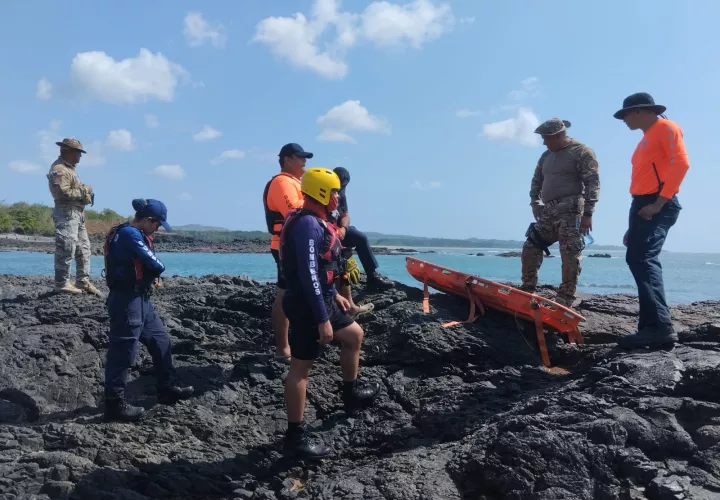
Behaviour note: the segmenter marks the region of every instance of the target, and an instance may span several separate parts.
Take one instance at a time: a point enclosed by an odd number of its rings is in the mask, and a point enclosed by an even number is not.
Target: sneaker
[[[377,382],[372,382],[361,385],[357,382],[350,393],[343,391],[342,398],[346,413],[350,416],[354,416],[359,411],[371,405],[379,393],[380,387]]]
[[[105,421],[134,422],[140,420],[145,411],[144,408],[130,405],[123,398],[106,398],[105,403],[105,408],[104,417]]]
[[[78,295],[83,293],[83,290],[70,283],[63,284],[56,284],[55,289],[55,293],[61,293],[74,294]]]
[[[189,399],[194,393],[194,387],[190,386],[182,387],[173,385],[157,389],[157,403],[171,405],[181,400]]]
[[[678,341],[678,337],[672,326],[651,326],[643,329],[634,334],[622,336],[618,339],[617,344],[621,347],[628,349],[643,347],[655,347],[670,346]]]
[[[285,435],[284,442],[284,450],[287,454],[291,454],[302,457],[309,458],[325,458],[333,455],[333,451],[330,447],[319,442],[314,442],[307,433],[303,425],[294,430],[288,429]]]
[[[75,287],[81,290],[91,294],[97,295],[101,295],[101,293],[93,284],[88,281],[87,282],[83,281],[85,282],[76,282]]]

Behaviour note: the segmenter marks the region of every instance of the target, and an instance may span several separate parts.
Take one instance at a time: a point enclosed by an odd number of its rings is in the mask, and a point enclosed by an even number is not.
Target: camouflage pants
[[[580,229],[580,221],[584,204],[583,199],[567,199],[557,204],[545,207],[535,225],[536,230],[540,236],[549,246],[558,241],[562,263],[562,281],[558,290],[558,301],[569,306],[574,302],[578,279],[581,272],[582,251],[585,247],[584,239]],[[522,255],[522,288],[532,290],[537,286],[538,273],[543,261],[543,250],[537,247],[529,239],[523,244]]]
[[[76,261],[76,282],[89,282],[91,246],[85,225],[84,212],[76,208],[62,207],[56,206],[53,211],[53,219],[55,226],[55,281],[57,285],[63,286],[70,278],[70,269],[74,257]]]

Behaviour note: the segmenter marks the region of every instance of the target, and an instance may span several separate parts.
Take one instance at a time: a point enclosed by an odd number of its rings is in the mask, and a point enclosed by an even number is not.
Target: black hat
[[[282,158],[289,156],[296,156],[308,159],[313,158],[313,153],[304,151],[304,150],[299,144],[295,143],[284,144],[278,156]]]
[[[633,94],[624,99],[622,108],[613,115],[617,119],[622,119],[626,111],[633,109],[648,109],[653,111],[658,115],[662,114],[666,111],[666,106],[655,104],[653,97],[647,93],[642,92]]]

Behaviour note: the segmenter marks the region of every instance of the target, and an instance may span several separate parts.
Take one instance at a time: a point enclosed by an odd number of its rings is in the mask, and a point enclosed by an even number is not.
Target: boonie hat
[[[662,105],[657,105],[651,95],[644,92],[636,93],[629,96],[624,99],[622,108],[612,115],[617,119],[622,119],[627,111],[635,109],[649,109],[654,111],[658,115],[662,114],[666,111],[666,107]]]
[[[60,142],[54,143],[62,148],[67,148],[79,151],[84,154],[87,152],[83,148],[81,142],[74,138],[65,138]]]

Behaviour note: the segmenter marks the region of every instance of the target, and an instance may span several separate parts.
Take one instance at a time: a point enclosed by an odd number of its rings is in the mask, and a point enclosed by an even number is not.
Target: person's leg
[[[76,287],[96,295],[100,295],[99,291],[90,281],[90,268],[91,246],[86,227],[84,214],[81,213],[78,223],[77,242],[75,253],[76,269],[77,269],[76,278]]]
[[[181,399],[187,399],[193,394],[194,390],[193,386],[181,387],[174,384],[173,379],[174,370],[173,365],[171,339],[154,306],[148,299],[143,299],[144,323],[139,340],[145,345],[153,360],[155,372],[158,402],[165,404],[172,404]]]
[[[638,325],[638,333],[620,338],[618,344],[629,348],[655,344],[671,344],[677,339],[672,323],[670,311],[665,298],[662,270],[659,256],[670,229],[676,222],[679,216],[680,206],[676,199],[671,199],[661,211],[650,220],[646,220],[636,215],[640,208],[648,202],[633,203],[628,234],[626,261],[636,282],[640,309]]]
[[[383,289],[388,289],[394,287],[393,283],[376,273],[376,271],[379,265],[373,253],[366,235],[353,226],[349,226],[343,239],[343,246],[355,249],[367,278],[368,286],[372,288]]]
[[[142,299],[135,294],[111,292],[108,298],[108,311],[110,322],[110,329],[108,335],[109,343],[105,366],[105,420],[137,421],[145,410],[141,407],[129,406],[125,401],[124,393],[129,369],[135,361],[138,342],[142,329],[143,322],[142,307]]]
[[[580,229],[579,223],[581,214],[568,214],[561,219],[558,230],[558,234],[560,253],[562,261],[562,282],[559,287],[557,297],[557,302],[570,308],[576,299],[576,293],[577,285],[582,266],[582,251],[585,247],[584,239]]]
[[[56,207],[53,211],[53,219],[55,227],[55,254],[54,258],[55,278],[55,290],[67,293],[79,294],[83,292],[69,282],[70,275],[70,271],[77,241],[78,227],[79,219],[74,215],[74,211],[68,208]]]
[[[286,363],[290,363],[290,348],[288,342],[288,338],[289,322],[283,311],[282,304],[286,286],[285,280],[281,273],[279,261],[279,255],[278,251],[273,249],[271,252],[276,263],[277,267],[277,283],[275,299],[273,303],[271,312],[272,322],[276,347],[275,359]]]
[[[532,292],[536,290],[538,279],[538,274],[544,259],[543,250],[538,243],[533,243],[533,235],[529,235],[523,245],[521,256],[521,277],[522,283],[520,289]],[[554,207],[550,207],[543,210],[539,219],[535,224],[535,239],[542,239],[549,246],[558,241]]]

